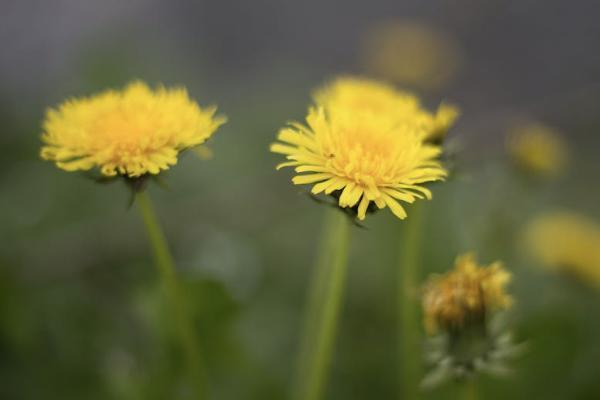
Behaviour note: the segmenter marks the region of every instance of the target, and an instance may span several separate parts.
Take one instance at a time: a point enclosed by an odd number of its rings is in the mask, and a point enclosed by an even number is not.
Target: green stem
[[[459,398],[463,400],[477,400],[478,395],[477,390],[476,382],[475,379],[466,379],[462,382],[461,386],[462,392]]]
[[[304,312],[304,318],[302,332],[300,339],[299,349],[292,391],[294,398],[301,399],[306,383],[310,360],[309,358],[311,349],[315,348],[316,334],[316,328],[319,317],[321,307],[324,302],[325,294],[325,288],[330,270],[330,266],[332,259],[330,250],[333,245],[335,221],[337,214],[327,209],[318,245],[317,259],[310,278],[307,300]]]
[[[401,399],[418,399],[418,388],[421,371],[421,360],[419,335],[418,304],[417,299],[420,263],[420,255],[424,214],[423,206],[418,203],[413,206],[405,224],[403,239],[401,246],[400,264],[398,270],[398,302],[397,309],[399,313],[399,336],[400,342],[398,347],[399,351],[399,366],[401,373]]]
[[[293,398],[297,400],[317,400],[322,398],[329,372],[340,311],[341,310],[348,259],[348,254],[350,238],[350,218],[337,210],[333,210],[328,216],[319,254],[311,282],[305,318],[305,325],[300,347],[299,358],[293,390]]]
[[[207,396],[204,381],[204,372],[202,368],[200,354],[193,326],[192,320],[186,305],[184,290],[177,277],[173,258],[170,252],[163,232],[159,224],[150,199],[145,192],[137,193],[136,199],[154,255],[156,264],[171,310],[174,316],[178,334],[187,360],[190,375],[189,379],[193,382],[194,399],[203,399]]]

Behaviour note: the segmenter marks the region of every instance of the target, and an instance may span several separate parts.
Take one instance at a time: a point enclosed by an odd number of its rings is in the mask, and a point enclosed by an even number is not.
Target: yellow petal
[[[295,184],[308,184],[325,180],[331,178],[331,174],[325,173],[316,173],[318,174],[300,175],[296,176],[292,178],[292,182]]]

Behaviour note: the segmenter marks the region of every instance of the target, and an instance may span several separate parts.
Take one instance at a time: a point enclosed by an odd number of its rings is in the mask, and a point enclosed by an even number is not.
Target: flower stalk
[[[194,393],[193,398],[198,400],[206,398],[206,388],[200,353],[193,326],[192,319],[186,305],[184,290],[176,275],[175,265],[163,232],[160,226],[148,194],[144,190],[136,195],[137,204],[153,251],[156,264],[171,310],[174,316],[177,332],[186,357],[189,371],[188,379],[191,380]]]
[[[298,365],[293,390],[293,400],[318,400],[323,398],[331,363],[338,322],[342,304],[348,261],[348,255],[350,239],[350,218],[339,210],[329,211],[326,223],[325,234],[309,291],[309,296],[306,313],[304,334],[301,341]]]
[[[460,399],[465,400],[477,400],[478,397],[477,392],[477,388],[475,379],[464,379],[464,380],[461,384],[461,396],[459,396]]]
[[[413,207],[410,217],[405,221],[403,241],[401,247],[400,264],[398,270],[397,310],[399,314],[398,319],[399,325],[399,368],[401,372],[401,399],[418,399],[418,384],[420,377],[421,364],[419,340],[419,330],[417,294],[417,290],[419,279],[421,242],[424,216],[424,211],[421,204],[417,203]]]

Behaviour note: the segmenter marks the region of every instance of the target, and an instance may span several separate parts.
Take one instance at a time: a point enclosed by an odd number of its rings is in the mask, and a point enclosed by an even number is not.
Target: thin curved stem
[[[192,320],[186,305],[184,290],[176,275],[175,265],[163,232],[159,224],[150,199],[145,192],[137,193],[136,201],[143,220],[154,255],[157,268],[172,312],[175,320],[178,335],[186,357],[189,370],[189,378],[192,382],[194,393],[194,398],[200,400],[206,398],[206,390],[204,378],[204,372],[202,367],[200,353],[193,326]]]
[[[310,286],[305,321],[304,334],[301,340],[299,359],[293,390],[293,398],[297,400],[318,400],[322,398],[328,378],[339,317],[342,304],[347,267],[350,236],[350,218],[337,210],[333,210],[327,217],[324,236]]]

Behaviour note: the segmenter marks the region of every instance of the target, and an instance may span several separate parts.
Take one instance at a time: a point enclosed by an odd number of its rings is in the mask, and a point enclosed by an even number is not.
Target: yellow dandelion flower
[[[459,115],[459,111],[455,106],[442,104],[434,114],[424,109],[416,96],[408,92],[399,91],[392,86],[378,81],[353,77],[341,77],[315,93],[315,102],[326,109],[327,113],[346,112],[377,115],[381,118],[388,118],[405,129],[418,132],[428,141],[441,142],[449,129]]]
[[[486,267],[477,264],[474,254],[468,253],[457,258],[454,270],[440,276],[433,276],[425,285],[423,297],[424,323],[427,331],[431,334],[436,333],[439,329],[452,330],[463,327],[467,322],[484,320],[487,314],[497,310],[509,308],[512,303],[512,299],[506,292],[505,286],[511,280],[511,274],[505,270],[500,262],[495,262]]]
[[[516,164],[525,171],[534,175],[549,177],[556,176],[563,172],[566,166],[568,157],[566,144],[558,133],[554,130],[542,124],[535,122],[528,122],[514,128],[509,132],[507,144],[507,148],[510,155]]]
[[[537,216],[525,229],[525,242],[530,253],[544,266],[551,270],[568,274],[578,278],[583,282],[596,288],[600,288],[600,225],[582,215],[567,211],[557,211]]]
[[[122,175],[129,177],[137,177],[147,174],[157,174],[175,164],[181,151],[204,143],[226,119],[215,115],[216,107],[202,109],[190,98],[184,88],[169,89],[161,87],[153,91],[143,82],[133,82],[120,91],[109,90],[93,96],[68,100],[55,109],[48,109],[43,125],[42,139],[45,145],[41,150],[41,158],[55,162],[58,167],[66,171],[87,170],[98,167],[104,176]]]
[[[389,20],[378,23],[366,33],[364,42],[362,55],[363,63],[369,71],[375,75],[398,83],[412,85],[416,87],[429,90],[441,88],[452,80],[456,75],[463,63],[464,53],[459,42],[446,32],[442,32],[429,24],[413,20]]]
[[[399,201],[411,203],[418,198],[431,198],[431,192],[422,186],[423,183],[440,180],[446,176],[446,172],[437,159],[441,151],[439,147],[423,144],[421,132],[408,126],[400,125],[393,120],[374,113],[355,113],[350,110],[341,109],[328,112],[322,107],[310,108],[305,125],[296,122],[281,130],[278,135],[279,143],[271,144],[271,151],[285,155],[289,161],[279,164],[277,168],[292,166],[298,174],[293,179],[293,184],[312,184],[312,194],[323,193],[330,194],[337,198],[340,207],[355,209],[358,219],[363,220],[371,203],[380,208],[388,207],[400,219],[406,218],[406,213]]]

